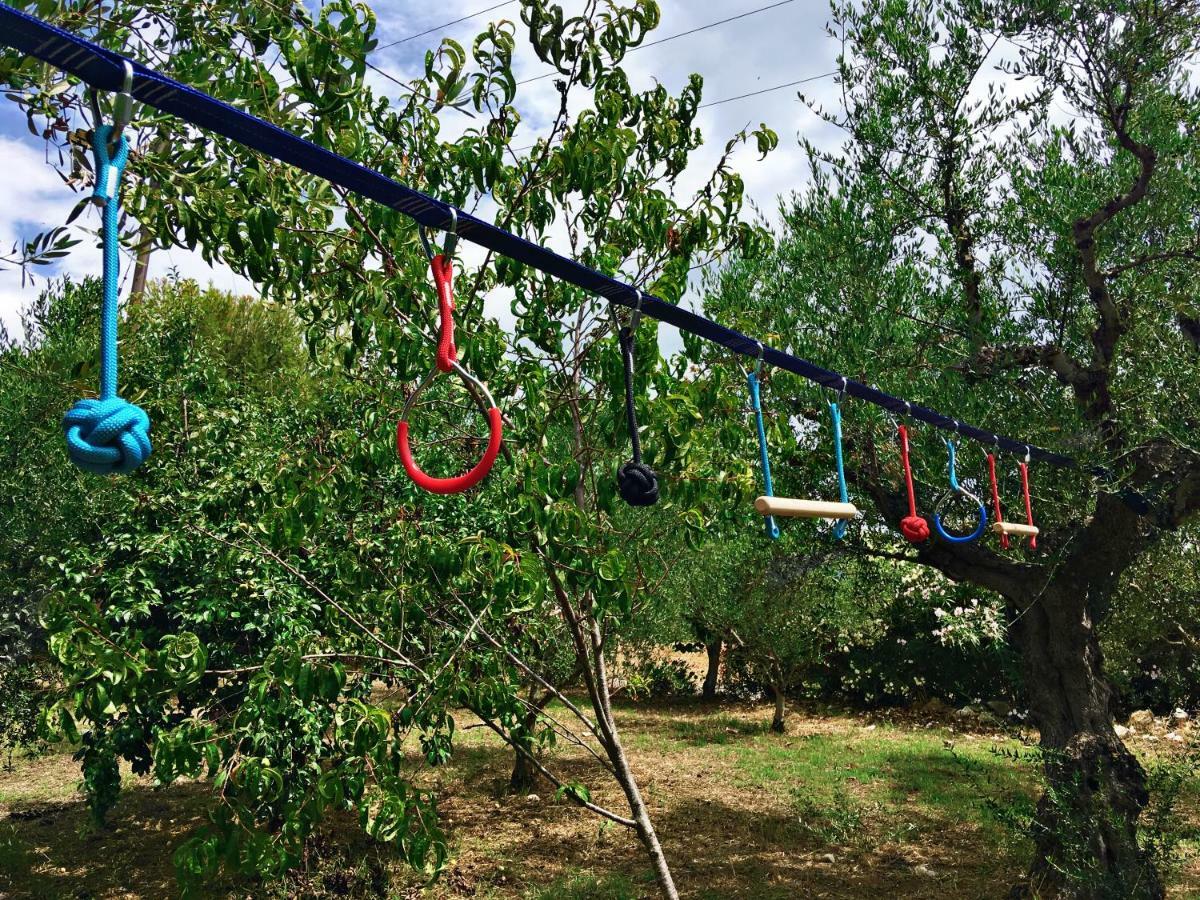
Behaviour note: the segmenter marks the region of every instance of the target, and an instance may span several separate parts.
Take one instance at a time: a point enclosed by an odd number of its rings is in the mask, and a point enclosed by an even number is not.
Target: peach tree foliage
[[[1112,730],[1113,698],[1097,636],[1126,579],[1200,511],[1200,452],[1195,442],[1200,354],[1196,178],[1200,103],[1193,76],[1200,32],[1194,4],[1129,2],[996,4],[969,0],[836,4],[830,36],[841,44],[842,95],[832,107],[813,106],[844,138],[835,150],[808,142],[812,183],[785,205],[785,234],[774,258],[732,267],[713,291],[708,310],[757,332],[772,332],[790,350],[971,423],[1078,457],[1074,471],[1033,464],[1035,514],[1043,531],[1040,553],[1003,552],[993,543],[884,547],[1005,599],[1009,638],[1019,654],[1033,720],[1040,730],[1051,788],[1033,826],[1037,849],[1025,889],[1086,897],[1163,895],[1154,858],[1138,844],[1138,818],[1148,799],[1146,774]],[[852,402],[844,412],[851,478],[871,525],[894,527],[905,510],[893,421]],[[923,513],[946,487],[944,437],[917,424],[913,451]],[[806,389],[780,373],[764,391],[764,402],[788,416],[819,422]],[[959,472],[986,493],[985,448],[967,442],[961,449]],[[1022,518],[1014,457],[1001,454],[1002,488],[1009,518]]]
[[[304,839],[331,807],[356,811],[368,833],[397,845],[412,865],[436,870],[445,854],[432,796],[416,776],[452,753],[456,707],[467,707],[508,729],[518,720],[517,676],[506,657],[479,648],[484,626],[517,649],[558,598],[606,631],[641,602],[654,535],[617,504],[612,473],[629,452],[620,403],[620,368],[603,303],[515,263],[489,255],[458,270],[459,340],[464,365],[487,379],[506,414],[507,451],[483,489],[465,500],[422,496],[406,481],[393,456],[393,428],[406,386],[430,366],[433,292],[413,224],[400,215],[143,108],[125,194],[127,244],[189,247],[251,278],[269,300],[294,311],[315,360],[338,359],[343,382],[325,378],[309,402],[173,407],[154,368],[191,352],[177,341],[127,367],[127,380],[160,396],[156,433],[167,433],[144,476],[114,488],[127,503],[110,512],[93,542],[57,553],[58,587],[48,606],[49,642],[67,683],[47,723],[80,743],[88,791],[99,813],[116,797],[118,757],[164,781],[206,773],[219,789],[209,825],[178,854],[180,869],[198,877],[219,863],[270,874],[296,863]],[[735,135],[699,192],[680,200],[675,185],[702,139],[695,122],[703,84],[694,75],[679,93],[633,87],[618,63],[659,21],[656,4],[590,1],[578,18],[543,0],[522,0],[520,21],[490,25],[468,48],[448,39],[425,54],[423,75],[402,88],[370,78],[365,58],[378,44],[370,8],[340,0],[311,13],[300,3],[149,3],[100,9],[95,4],[26,3],[26,9],[137,57],[177,78],[440,198],[490,216],[500,225],[677,302],[693,267],[734,248],[752,257],[766,245],[763,232],[742,222],[742,181],[731,166],[742,144],[767,153],[777,140],[769,128]],[[657,355],[656,329],[648,322],[638,332],[638,388],[648,459],[665,479],[674,528],[696,527],[706,485],[685,475],[701,390],[678,382]],[[0,78],[54,150],[67,183],[84,190],[90,179],[81,93],[51,69],[0,55]],[[460,387],[438,384],[417,428],[424,466],[446,474],[478,456],[481,423]],[[555,70],[561,106],[545,137],[527,154],[512,150],[520,117],[511,60],[519,39]],[[482,312],[487,296],[507,300],[516,325],[508,332]],[[371,684],[386,684],[393,703],[381,705]],[[411,735],[421,752],[414,758],[401,745]],[[555,739],[543,723],[537,742]]]

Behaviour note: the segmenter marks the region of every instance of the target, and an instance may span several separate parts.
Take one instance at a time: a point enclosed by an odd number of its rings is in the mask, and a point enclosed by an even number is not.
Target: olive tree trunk
[[[1112,689],[1104,673],[1102,653],[1085,596],[1078,585],[1055,580],[1042,591],[1039,599],[1015,617],[1010,634],[1021,655],[1032,718],[1039,731],[1047,787],[1038,805],[1033,837],[1036,850],[1023,896],[1067,896],[1083,898],[1163,898],[1165,889],[1153,861],[1138,843],[1137,822],[1148,801],[1146,772],[1114,732],[1112,710]]]
[[[918,546],[915,560],[939,570],[949,578],[991,590],[1006,598],[1010,617],[1009,638],[1021,657],[1032,722],[1039,730],[1046,787],[1033,825],[1034,857],[1025,883],[1014,890],[1014,896],[1037,897],[1067,896],[1079,900],[1160,900],[1165,892],[1154,860],[1138,843],[1137,822],[1149,799],[1146,773],[1115,733],[1112,705],[1113,691],[1106,675],[1096,627],[1108,612],[1110,599],[1128,568],[1152,544],[1154,532],[1139,521],[1143,512],[1126,496],[1100,493],[1091,519],[1064,535],[1044,534],[1042,553],[1055,553],[1055,547],[1070,547],[1052,561],[1038,556],[999,553],[983,542],[953,545],[934,539]],[[896,524],[905,513],[906,497],[876,479],[862,481],[886,520]]]
[[[702,697],[707,700],[715,699],[723,644],[722,639],[718,637],[706,645],[707,659],[707,669],[702,688]]]
[[[781,688],[777,686],[773,686],[774,700],[774,712],[770,730],[775,733],[781,734],[785,732],[785,721],[786,711],[784,694]]]

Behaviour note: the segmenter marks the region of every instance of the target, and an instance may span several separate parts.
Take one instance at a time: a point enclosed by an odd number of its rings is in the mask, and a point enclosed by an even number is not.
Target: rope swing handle
[[[916,517],[917,513],[914,484],[911,467],[909,437],[907,427],[901,423],[898,428],[903,469],[909,509],[909,517]]]
[[[842,420],[839,403],[832,400],[829,404],[832,422],[832,427],[835,455],[835,462],[839,491],[840,502],[849,503],[848,489],[844,469],[842,441]],[[833,530],[835,538],[840,539],[844,538],[849,523],[843,519],[835,522]]]
[[[1033,519],[1031,497],[1029,485],[1028,468],[1028,456],[1026,460],[1018,464],[1021,476],[1023,496],[1026,513],[1027,523],[1030,528],[1036,527]],[[1029,545],[1030,549],[1037,550],[1037,533],[1030,535]]]
[[[100,375],[99,398],[82,398],[64,415],[62,425],[69,456],[77,468],[96,474],[130,473],[144,463],[151,453],[150,421],[144,410],[120,397],[118,393],[118,340],[120,272],[120,181],[130,153],[130,144],[123,132],[132,114],[133,67],[126,60],[124,86],[115,103],[116,114],[112,125],[100,124],[99,105],[94,93],[91,97],[95,123],[93,142],[96,180],[93,199],[102,209],[103,267],[100,348]]]
[[[631,442],[632,459],[620,466],[617,472],[618,491],[625,502],[632,506],[649,506],[657,503],[660,493],[657,476],[653,469],[643,462],[637,418],[634,385],[634,359],[635,329],[640,322],[641,292],[631,325],[620,325],[616,318],[616,308],[612,308],[622,360],[626,422]]]

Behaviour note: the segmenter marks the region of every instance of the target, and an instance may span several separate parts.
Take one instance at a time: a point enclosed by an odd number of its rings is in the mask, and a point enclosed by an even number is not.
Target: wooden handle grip
[[[1038,527],[1029,525],[1009,522],[998,522],[992,524],[991,528],[994,533],[999,534],[1004,534],[1012,536],[1035,537],[1041,532]]]
[[[816,501],[760,496],[755,500],[755,508],[760,514],[785,517],[844,519],[854,519],[859,513],[854,504],[848,503]]]

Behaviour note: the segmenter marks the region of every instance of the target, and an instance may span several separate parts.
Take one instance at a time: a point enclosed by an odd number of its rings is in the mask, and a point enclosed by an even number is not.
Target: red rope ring
[[[432,493],[451,494],[464,492],[474,487],[485,478],[493,466],[502,445],[502,416],[485,384],[474,377],[457,362],[457,350],[454,340],[454,320],[453,265],[449,247],[445,253],[433,255],[422,229],[421,238],[427,251],[438,295],[440,328],[435,367],[407,399],[397,426],[396,439],[397,451],[407,474],[421,488]],[[467,383],[480,391],[488,401],[486,412],[489,430],[488,443],[483,456],[469,471],[454,477],[438,478],[427,474],[416,464],[410,445],[408,417],[418,398],[434,379],[439,371],[446,373],[457,372]]]
[[[489,430],[488,444],[484,455],[469,472],[454,477],[439,478],[428,475],[419,468],[412,455],[409,440],[409,424],[406,419],[399,422],[397,428],[397,449],[407,474],[419,487],[429,492],[439,494],[454,494],[464,492],[476,486],[490,471],[497,458],[501,446],[502,432],[502,417],[499,409],[492,405],[487,411]]]

